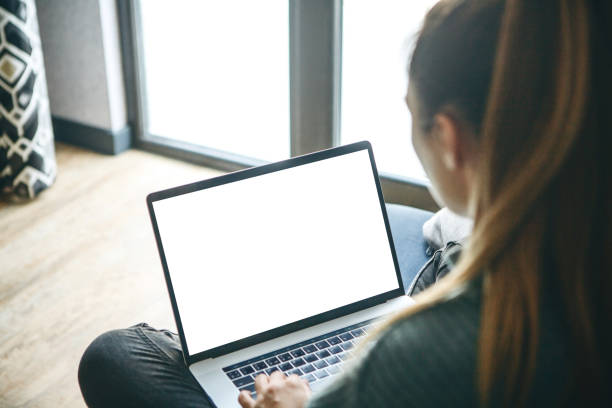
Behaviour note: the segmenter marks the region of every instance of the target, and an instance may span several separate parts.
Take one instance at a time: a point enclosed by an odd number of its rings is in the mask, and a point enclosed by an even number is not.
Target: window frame
[[[342,28],[342,0],[288,0],[289,4],[289,55],[290,153],[292,157],[340,145],[341,118],[340,113],[341,100]],[[123,63],[129,122],[133,130],[132,146],[140,149],[225,171],[234,171],[268,163],[262,160],[152,134],[147,131],[146,87],[143,52],[140,0],[118,1]],[[434,211],[439,208],[429,192],[428,183],[419,180],[381,172],[380,179],[385,201],[413,206]]]

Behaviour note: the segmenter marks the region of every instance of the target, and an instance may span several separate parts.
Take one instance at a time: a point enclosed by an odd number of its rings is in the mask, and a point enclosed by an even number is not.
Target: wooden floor
[[[217,175],[216,171],[135,150],[128,151],[118,156],[106,156],[57,143],[58,178],[55,185],[35,200],[26,204],[0,203],[0,407],[84,407],[77,381],[77,369],[80,357],[88,344],[99,334],[107,330],[146,321],[155,326],[174,329],[174,323],[145,203],[146,194],[156,190]]]

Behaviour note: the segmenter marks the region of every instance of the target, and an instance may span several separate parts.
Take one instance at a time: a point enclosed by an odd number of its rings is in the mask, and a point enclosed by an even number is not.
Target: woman
[[[611,146],[608,125],[604,120],[612,89],[609,77],[612,12],[610,2],[561,0],[534,2],[530,0],[443,0],[428,13],[410,64],[407,102],[413,116],[413,143],[433,185],[434,195],[454,212],[474,218],[474,232],[450,275],[416,297],[416,305],[392,318],[367,339],[374,347],[363,348],[355,364],[322,393],[311,396],[307,385],[298,378],[276,374],[256,377],[257,401],[245,392],[238,397],[242,407],[464,406],[532,406],[569,405],[612,406],[612,350],[612,267],[611,263],[612,167],[606,156]],[[195,385],[177,377],[185,386],[184,395],[202,395]],[[86,401],[92,386],[82,371],[80,379]],[[140,350],[146,355],[161,350]]]

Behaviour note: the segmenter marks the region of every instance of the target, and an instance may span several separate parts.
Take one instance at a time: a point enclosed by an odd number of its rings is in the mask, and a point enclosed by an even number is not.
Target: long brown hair
[[[480,276],[484,279],[476,380],[482,405],[490,403],[497,389],[506,405],[523,405],[527,400],[535,371],[539,338],[539,311],[543,290],[555,291],[565,308],[559,312],[567,324],[573,374],[566,401],[576,403],[601,403],[609,390],[612,366],[612,199],[611,132],[605,116],[611,115],[607,99],[612,97],[611,79],[612,15],[610,1],[543,0],[443,0],[430,11],[416,44],[409,72],[422,112],[425,128],[442,106],[451,104],[476,131],[481,149],[477,208],[472,236],[452,274],[416,298],[416,305],[392,318],[385,327],[441,301],[465,283]]]

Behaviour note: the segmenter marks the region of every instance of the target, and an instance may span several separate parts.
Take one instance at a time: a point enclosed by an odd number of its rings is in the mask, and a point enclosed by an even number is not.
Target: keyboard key
[[[353,348],[354,346],[354,344],[353,343],[349,341],[349,342],[342,343],[341,346],[343,349],[347,351]]]
[[[310,364],[309,364],[302,367],[301,368],[304,373],[309,373],[315,370],[315,368]]]
[[[356,337],[359,337],[364,335],[366,333],[361,329],[356,329],[352,331],[351,330],[351,334]]]
[[[293,358],[290,353],[285,353],[280,355],[277,357],[281,360],[279,361],[286,362],[292,360]]]
[[[265,372],[267,375],[271,375],[274,371],[279,371],[279,367],[277,366],[270,368],[265,370]]]
[[[317,349],[315,345],[311,344],[310,345],[304,346],[303,349],[306,353],[313,353],[313,352],[317,351]]]
[[[330,344],[326,341],[324,340],[316,343],[315,344],[319,350],[321,350],[330,346]]]
[[[268,366],[265,362],[261,361],[254,364],[253,365],[253,366],[255,369],[260,371],[266,369],[264,368],[268,368]]]
[[[305,361],[310,363],[311,362],[318,360],[318,357],[314,354],[309,354],[304,357],[304,359]]]
[[[303,375],[302,369],[301,371],[299,368],[297,368],[287,373],[289,375],[295,374],[299,376]]]
[[[342,342],[340,338],[336,337],[333,337],[326,340],[332,345],[336,345]]]
[[[348,341],[354,338],[351,334],[347,332],[347,333],[340,334],[339,337],[344,341]]]
[[[228,372],[227,375],[230,379],[235,379],[242,376],[242,374],[236,370],[230,372]]]
[[[279,359],[277,357],[274,357],[267,359],[266,362],[268,365],[268,366],[272,366],[276,365],[280,363]]]
[[[292,363],[294,367],[299,367],[307,363],[301,358],[299,358],[294,360],[293,359]]]
[[[305,352],[301,349],[297,349],[292,351],[291,350],[291,355],[296,358],[299,357],[304,356],[305,354]]]
[[[244,366],[246,367],[240,368],[240,372],[244,375],[247,375],[252,373],[256,371],[255,370],[253,367],[249,366]]]
[[[317,369],[321,369],[327,367],[328,365],[325,360],[320,360],[313,363],[313,364]]]
[[[333,375],[339,373],[341,371],[339,367],[335,365],[327,368],[328,373],[331,375]]]
[[[333,346],[333,347],[329,349],[330,353],[335,354],[341,353],[343,351],[342,347],[338,346]]]
[[[249,391],[251,393],[255,392],[255,384],[253,383],[239,389],[239,391]]]
[[[267,374],[263,371],[258,371],[260,372],[257,372],[253,374],[252,373],[253,378],[257,378],[258,375],[263,374]]]
[[[329,351],[325,350],[323,350],[316,353],[317,356],[322,359],[323,358],[330,356],[330,355]]]
[[[243,386],[254,382],[254,379],[252,378],[253,377],[249,375],[235,380],[233,380],[234,385],[240,388],[241,387]]]
[[[279,366],[280,370],[283,370],[281,371],[286,372],[294,368],[291,363],[284,363]]]
[[[316,377],[312,374],[309,374],[303,377],[303,378],[310,383],[316,381]]]
[[[316,372],[315,371],[315,376],[319,379],[321,379],[327,377],[329,375],[327,371],[325,370],[321,370]]]
[[[351,357],[346,353],[341,353],[337,354],[338,357],[339,358],[344,361],[348,360]]]
[[[332,365],[340,362],[340,360],[337,356],[334,356],[330,357],[325,360],[328,364]]]

